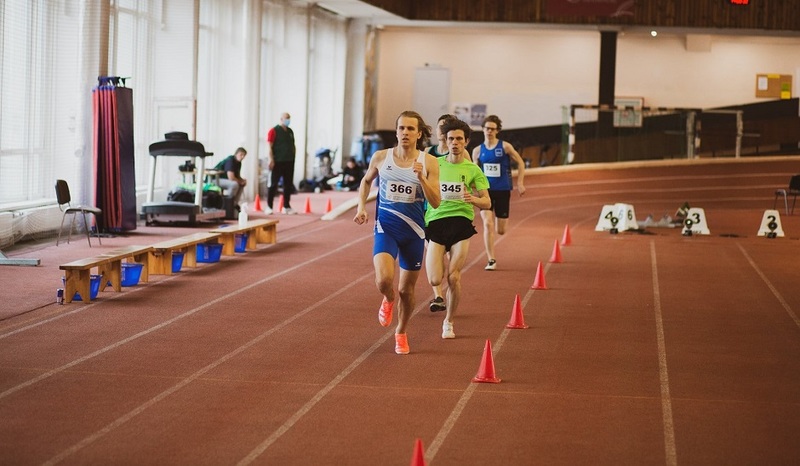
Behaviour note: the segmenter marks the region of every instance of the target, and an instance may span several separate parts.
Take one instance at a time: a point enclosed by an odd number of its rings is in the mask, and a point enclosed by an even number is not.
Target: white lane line
[[[154,332],[216,304],[269,281],[288,274],[302,267],[313,264],[319,259],[336,254],[345,249],[372,236],[371,234],[360,237],[326,253],[312,258],[250,284],[239,289],[218,297],[204,304],[194,308],[186,312],[110,345],[95,351],[61,366],[41,374],[34,378],[10,388],[0,393],[0,400],[24,388],[28,387],[93,358],[124,345],[141,337]]]
[[[55,321],[59,320],[65,317],[85,311],[90,310],[94,307],[104,302],[116,299],[129,293],[139,292],[152,286],[159,286],[179,277],[179,275],[173,275],[157,282],[151,283],[146,286],[139,287],[129,290],[125,294],[119,293],[115,293],[110,296],[104,296],[100,302],[96,300],[89,303],[79,305],[76,309],[18,328],[5,333],[0,333],[0,340],[8,337],[40,326]],[[329,228],[331,224],[326,224],[322,227],[302,232],[286,238],[282,241],[286,242],[305,235]],[[183,273],[192,273],[199,269],[186,269]],[[271,245],[263,250],[273,246]]]
[[[246,350],[315,309],[327,303],[367,278],[373,276],[372,271],[358,278],[334,293],[295,314],[244,344],[204,367],[122,416],[68,448],[43,464],[50,465],[58,463],[112,431],[202,376]]]
[[[433,440],[427,447],[424,455],[428,462],[432,461],[456,424],[461,414],[466,407],[469,401],[478,387],[478,383],[470,383],[464,391],[446,420]],[[510,330],[505,328],[492,346],[492,356],[493,358],[498,354],[509,334]],[[526,217],[509,229],[509,233],[528,220],[539,215],[550,212],[555,209],[548,209],[539,211]],[[523,310],[526,306],[528,301],[536,290],[529,289],[524,298],[520,304]],[[484,256],[481,254],[470,263],[468,267],[472,267],[476,263]],[[544,268],[545,274],[552,264],[548,262]],[[501,242],[508,234],[500,237],[495,244]],[[578,223],[581,224],[593,219],[588,219]]]
[[[656,257],[655,243],[652,239],[650,242],[651,268],[652,273],[654,306],[658,347],[659,372],[662,406],[662,412],[664,436],[665,450],[665,463],[669,466],[677,466],[677,454],[675,440],[673,418],[666,355],[665,341],[662,314],[658,273]]]
[[[388,331],[349,365],[338,374],[324,387],[311,398],[268,437],[236,464],[239,466],[248,465],[254,461],[307,414],[318,403],[330,392],[335,388],[391,337],[394,335],[394,330]],[[418,305],[412,314],[412,317],[419,312],[426,305],[423,303]],[[359,280],[363,280],[364,278],[374,276],[374,271],[371,271]]]
[[[793,321],[795,322],[796,326],[800,327],[800,320],[789,304],[785,300],[782,296],[756,264],[741,244],[737,243],[738,247],[749,263],[759,276],[764,282]]]
[[[389,339],[394,334],[394,330],[386,331],[386,333],[316,394],[266,439],[252,450],[247,456],[238,462],[236,466],[243,466],[252,463],[282,436],[287,432],[323,398],[331,391],[340,384],[343,379],[351,373]],[[442,442],[451,428],[469,398],[462,395],[461,407],[456,407],[458,413],[449,417],[452,421],[450,425],[445,424],[447,429],[440,442]],[[462,269],[464,273],[481,260],[486,253],[477,256]],[[410,318],[415,316],[428,305],[424,301],[417,305]],[[474,388],[467,388],[468,392],[474,391]],[[504,236],[499,239],[496,244],[503,240]],[[427,452],[431,451],[429,446]]]
[[[250,453],[237,463],[238,466],[248,465],[254,461],[261,455],[283,435],[287,432],[323,398],[331,391],[340,384],[343,379],[351,373],[380,347],[395,333],[391,330],[386,333],[316,394],[275,431],[260,444],[253,449]],[[470,397],[475,387],[468,387],[454,410],[451,414],[437,437],[432,446],[437,449],[445,439]],[[462,269],[464,273],[482,259],[486,252],[476,257]],[[427,306],[423,300],[415,309],[410,318],[412,318]],[[430,445],[426,453],[427,458],[432,450]],[[502,241],[505,235],[496,241],[496,244]],[[523,220],[540,214],[536,213]],[[498,350],[493,348],[493,356]],[[516,228],[517,224],[508,231]]]

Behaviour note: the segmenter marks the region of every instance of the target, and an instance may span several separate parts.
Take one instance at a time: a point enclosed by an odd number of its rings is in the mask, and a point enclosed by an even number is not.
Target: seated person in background
[[[247,183],[245,179],[241,177],[241,171],[242,161],[245,157],[247,152],[243,147],[238,147],[234,154],[229,156],[219,163],[215,168],[222,171],[220,175],[219,183],[220,187],[224,189],[227,197],[233,198],[233,202],[237,209],[239,209],[239,201],[243,191],[242,189]]]
[[[355,157],[350,157],[346,163],[342,173],[342,180],[338,183],[338,187],[342,190],[347,191],[356,190],[359,186],[364,175],[364,171],[361,166],[357,162]]]

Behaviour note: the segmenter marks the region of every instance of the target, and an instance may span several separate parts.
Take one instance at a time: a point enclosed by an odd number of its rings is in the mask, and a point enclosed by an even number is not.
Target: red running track
[[[456,340],[440,339],[442,314],[427,311],[430,289],[421,276],[417,289],[418,311],[409,324],[410,356],[394,355],[392,331],[377,324],[378,295],[373,281],[370,227],[354,225],[351,211],[332,221],[318,221],[318,216],[280,216],[278,244],[124,290],[103,292],[95,303],[60,305],[39,302],[56,287],[59,262],[96,253],[77,240],[65,248],[46,245],[35,251],[44,264],[35,268],[0,267],[4,302],[11,302],[0,321],[0,457],[5,464],[228,464],[409,465],[416,439],[422,440],[428,465],[501,464],[792,464],[800,461],[800,296],[796,260],[800,255],[800,215],[782,216],[783,239],[756,237],[764,210],[772,208],[775,188],[783,187],[800,166],[796,157],[712,161],[627,164],[530,170],[525,197],[513,196],[509,232],[497,243],[498,271],[484,272],[485,256],[480,234],[473,238],[463,281],[464,297],[455,321]],[[678,228],[652,228],[615,235],[594,231],[602,205],[620,202],[634,205],[638,219],[674,213],[683,202],[705,209],[711,235],[684,237]],[[102,248],[146,243],[186,231],[143,228],[128,237],[104,240]],[[499,384],[474,384],[486,340],[491,341]],[[507,329],[515,297],[519,295],[528,329]],[[566,225],[570,225],[572,245],[561,248],[563,263],[547,263]],[[531,290],[537,265],[542,261],[548,290]]]

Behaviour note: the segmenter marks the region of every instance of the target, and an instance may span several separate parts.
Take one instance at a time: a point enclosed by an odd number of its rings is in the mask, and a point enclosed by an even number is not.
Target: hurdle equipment
[[[619,219],[616,215],[614,205],[607,204],[602,207],[597,223],[595,227],[595,231],[603,231],[607,230],[614,234],[618,231],[618,227]]]
[[[612,205],[604,205],[601,211],[595,231],[603,231],[608,230],[611,234],[615,234],[620,231],[633,230],[638,230],[638,224],[636,220],[635,209],[631,204],[617,203]]]
[[[682,231],[682,235],[687,236],[692,236],[693,234],[710,235],[710,231],[707,224],[705,213],[703,208],[698,208],[694,207],[689,209],[683,223],[684,227]]]
[[[763,236],[769,238],[784,237],[784,232],[782,228],[780,214],[778,210],[765,210],[757,236]]]
[[[615,206],[617,213],[620,220],[620,225],[617,227],[621,230],[638,230],[639,228],[638,223],[636,219],[635,211],[633,206],[629,204],[617,203]]]

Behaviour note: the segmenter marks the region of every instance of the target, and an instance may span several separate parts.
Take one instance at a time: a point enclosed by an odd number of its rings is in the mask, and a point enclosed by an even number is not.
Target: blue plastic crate
[[[174,251],[172,254],[172,262],[171,267],[172,273],[176,273],[180,272],[182,267],[184,256],[184,252],[180,251]]]
[[[136,286],[139,282],[141,274],[143,268],[143,264],[139,263],[131,262],[126,263],[121,263],[121,286],[129,287]]]
[[[197,262],[210,263],[219,262],[221,256],[223,245],[219,243],[201,243],[197,245]]]
[[[246,252],[246,247],[248,239],[248,233],[241,234],[235,234],[235,244],[234,251],[237,253],[242,253]]]
[[[98,295],[102,277],[102,275],[96,274],[92,274],[90,277],[90,297],[93,301]],[[80,292],[76,292],[72,300],[75,301],[82,301],[82,299],[79,293]],[[65,285],[66,278],[62,276],[62,283]]]

